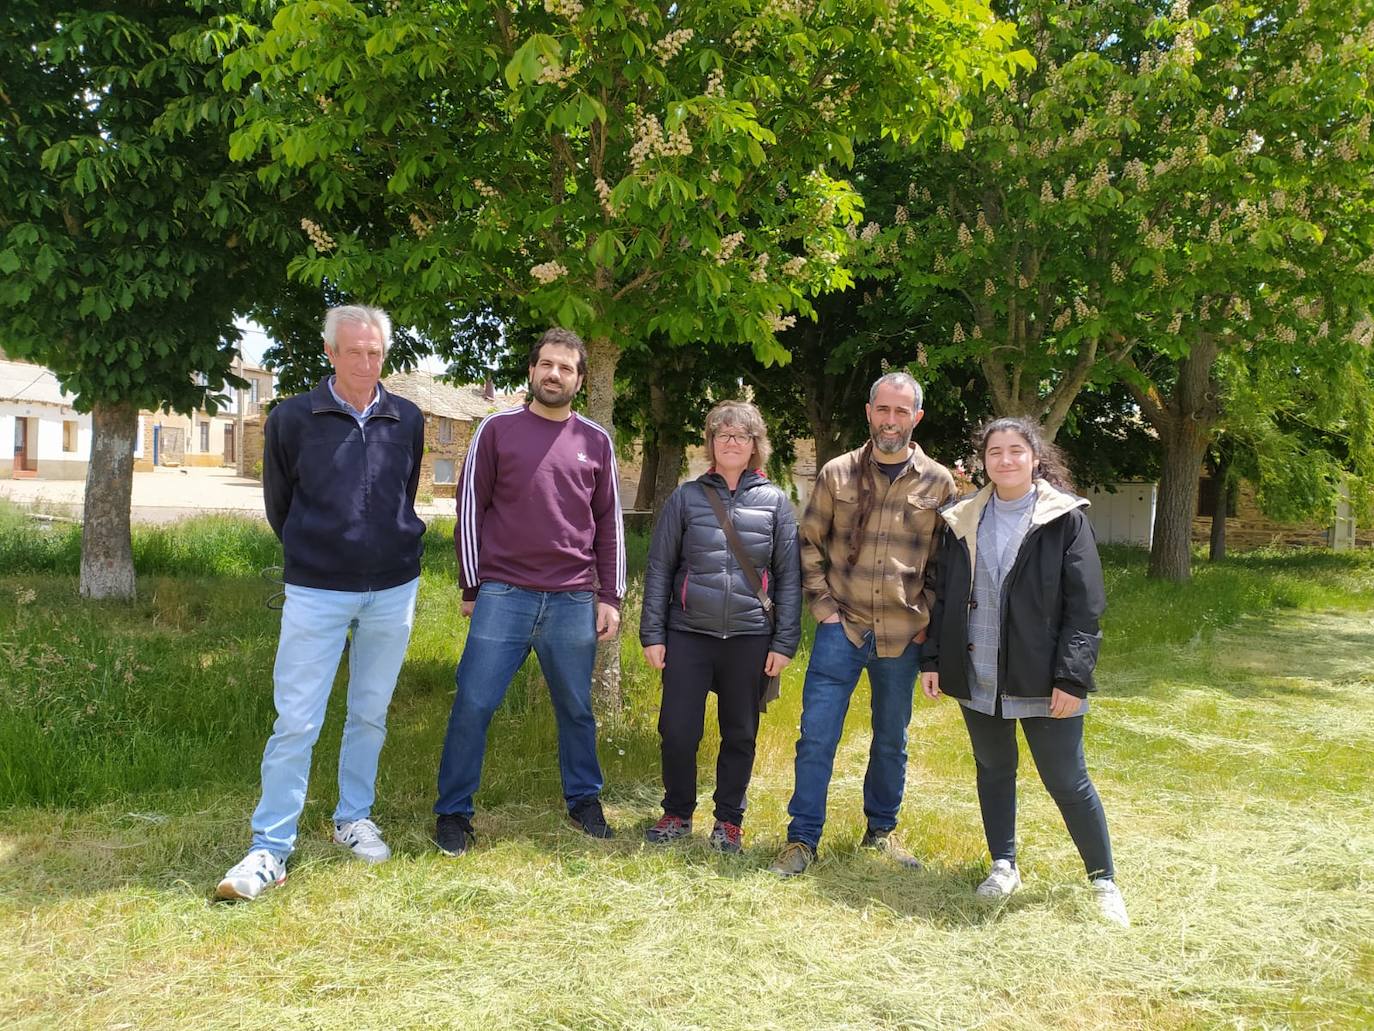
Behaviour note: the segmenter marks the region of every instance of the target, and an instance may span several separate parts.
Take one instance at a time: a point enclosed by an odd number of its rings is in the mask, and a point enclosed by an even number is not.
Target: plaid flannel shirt
[[[829,461],[820,472],[800,525],[803,586],[810,609],[818,622],[838,612],[847,637],[857,647],[863,647],[865,633],[872,631],[878,657],[898,657],[927,626],[934,593],[934,563],[940,507],[957,496],[952,474],[914,444],[906,467],[892,483],[880,469],[872,469],[875,497],[856,564],[848,565],[850,533],[857,515],[863,448]]]

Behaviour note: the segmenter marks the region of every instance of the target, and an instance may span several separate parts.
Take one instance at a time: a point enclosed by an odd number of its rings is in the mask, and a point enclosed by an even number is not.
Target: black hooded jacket
[[[1048,697],[1055,686],[1079,698],[1096,689],[1093,678],[1101,637],[1099,621],[1106,604],[1103,576],[1092,527],[1086,515],[1087,501],[1038,480],[1031,524],[1004,583],[999,652],[998,691],[1013,697]],[[967,659],[970,648],[968,630],[978,525],[993,488],[985,487],[977,494],[946,506],[941,512],[945,524],[937,563],[936,592],[927,640],[922,647],[922,671],[940,673],[940,691],[956,698],[969,698]]]

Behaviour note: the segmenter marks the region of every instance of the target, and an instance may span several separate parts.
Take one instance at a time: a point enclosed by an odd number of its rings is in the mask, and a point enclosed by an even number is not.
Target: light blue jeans
[[[580,802],[598,798],[603,784],[596,748],[596,723],[590,696],[597,644],[595,596],[592,591],[540,592],[494,581],[482,582],[456,675],[456,689],[438,774],[438,795],[434,810],[438,815],[457,814],[471,819],[475,808],[474,797],[479,787],[489,725],[512,680],[532,649],[535,653],[549,689],[557,727],[560,771],[566,805],[570,810]]]
[[[789,804],[788,841],[800,841],[814,849],[818,846],[826,817],[828,790],[850,700],[861,674],[867,671],[870,686],[872,738],[863,790],[864,810],[869,831],[882,834],[895,828],[905,788],[907,728],[911,718],[914,687],[919,668],[919,646],[911,642],[900,657],[878,658],[871,631],[866,633],[862,649],[853,646],[840,623],[818,623],[803,687],[801,733],[796,748],[794,793]]]
[[[386,714],[409,641],[419,578],[393,588],[363,592],[344,592],[287,585],[274,672],[274,698],[277,717],[261,765],[262,796],[252,818],[252,848],[265,848],[283,860],[292,852],[307,791],[312,750],[320,732],[340,655],[350,631],[348,694],[338,771],[339,799],[333,819],[341,823],[369,816],[374,799],[378,759],[385,737]]]

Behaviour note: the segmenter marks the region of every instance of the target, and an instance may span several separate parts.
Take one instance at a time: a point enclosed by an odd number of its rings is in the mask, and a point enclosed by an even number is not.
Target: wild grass
[[[1367,809],[1374,792],[1374,555],[1268,554],[1205,566],[1183,587],[1147,581],[1141,553],[1108,550],[1110,616],[1087,744],[1135,927],[1119,934],[1097,922],[1067,833],[1024,758],[1020,831],[1025,889],[1001,908],[973,903],[986,864],[966,738],[953,704],[917,704],[901,833],[928,868],[907,874],[857,849],[868,732],[866,687],[856,692],[831,791],[831,811],[820,862],[807,877],[780,883],[764,870],[783,838],[806,646],[786,675],[783,700],[764,717],[742,859],[707,852],[715,731],[703,748],[697,835],[691,844],[660,849],[641,844],[642,829],[658,815],[657,685],[635,645],[635,600],[628,604],[623,649],[627,706],[602,718],[607,810],[621,835],[607,844],[581,837],[561,815],[553,721],[536,666],[526,666],[493,724],[477,822],[481,847],[458,862],[437,858],[428,841],[435,769],[463,638],[446,525],[431,530],[413,641],[392,710],[375,811],[397,857],[376,869],[349,862],[327,844],[343,705],[337,690],[319,744],[299,848],[286,887],[247,907],[210,904],[212,884],[242,854],[272,712],[270,674],[278,622],[256,568],[278,560],[265,527],[197,522],[140,538],[140,601],[129,607],[77,602],[73,566],[37,573],[0,563],[0,935],[0,1024],[27,1027],[250,1026],[656,1028],[1153,1028],[1374,1027],[1374,836]],[[0,522],[0,557],[11,534],[31,532]]]

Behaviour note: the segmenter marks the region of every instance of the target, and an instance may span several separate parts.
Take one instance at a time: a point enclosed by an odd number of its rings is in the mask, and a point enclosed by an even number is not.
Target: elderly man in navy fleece
[[[462,612],[472,620],[456,674],[457,687],[439,770],[435,842],[442,853],[461,856],[474,839],[472,821],[489,723],[517,670],[533,648],[548,684],[558,727],[559,757],[564,798],[571,820],[592,837],[611,838],[600,802],[602,775],[597,756],[591,685],[597,642],[615,637],[626,580],[623,530],[613,443],[604,428],[572,411],[571,405],[586,376],[586,348],[578,335],[558,327],[545,332],[529,353],[529,403],[485,418],[473,436],[458,486],[455,538],[463,597]]]
[[[334,841],[365,861],[381,862],[391,855],[370,815],[379,755],[384,741],[387,711],[408,644],[414,614],[425,525],[414,510],[424,438],[424,419],[415,404],[386,392],[379,379],[392,328],[387,314],[376,307],[342,306],[328,311],[322,336],[334,373],[308,393],[284,401],[270,413],[265,426],[263,485],[267,520],[283,543],[285,596],[274,674],[276,720],[261,763],[262,797],[252,817],[252,849],[218,884],[217,896],[226,899],[251,899],[283,882],[305,800],[313,746],[318,736],[345,641],[351,637],[347,707],[338,767],[339,801],[334,813]]]

